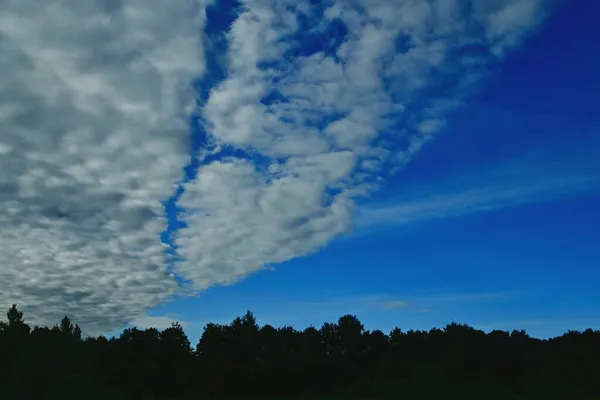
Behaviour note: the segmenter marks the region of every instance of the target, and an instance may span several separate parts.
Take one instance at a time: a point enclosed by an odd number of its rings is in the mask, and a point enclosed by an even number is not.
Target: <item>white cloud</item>
[[[326,185],[352,168],[353,158],[339,153],[331,153],[318,158],[305,157],[300,165],[294,165],[294,158],[282,165],[274,180],[270,181],[249,161],[214,162],[201,168],[194,183],[189,185],[181,199],[181,205],[187,208],[197,208],[201,203],[201,210],[186,219],[190,227],[180,232],[177,240],[180,255],[186,259],[179,271],[187,278],[193,280],[197,289],[203,289],[216,283],[230,283],[268,264],[279,263],[315,250],[346,230],[350,221],[351,206],[347,196],[335,196],[329,206],[324,206]]]
[[[413,194],[378,205],[372,204],[359,210],[356,223],[365,233],[375,227],[410,223],[427,219],[453,217],[540,201],[591,190],[596,190],[600,185],[600,180],[594,173],[586,174],[560,175],[549,173],[545,175],[534,174],[517,177],[509,174],[499,175],[490,173],[487,177],[485,182],[456,179],[452,182],[459,184],[451,187],[451,183],[446,183],[446,189],[440,189],[440,185],[436,185],[435,189],[429,188],[421,188]],[[407,188],[407,194],[412,191]]]
[[[408,308],[413,306],[413,303],[409,301],[405,300],[389,300],[381,303],[381,307],[385,309],[401,309]]]
[[[459,104],[462,92],[479,77],[471,67],[486,60],[479,55],[456,56],[458,47],[473,43],[504,48],[502,38],[533,28],[532,11],[541,6],[536,0],[502,0],[487,8],[475,0],[471,17],[463,13],[464,2],[453,1],[373,0],[337,1],[325,11],[325,18],[315,22],[312,34],[322,34],[334,20],[341,20],[348,30],[347,37],[333,55],[321,50],[312,55],[290,56],[296,42],[290,39],[299,28],[298,15],[315,19],[314,7],[307,2],[272,0],[247,0],[228,34],[229,46],[227,79],[212,90],[202,111],[206,129],[216,144],[247,150],[251,158],[229,158],[202,166],[196,179],[186,184],[180,205],[191,212],[183,217],[188,226],[178,232],[176,241],[182,261],[177,271],[192,280],[194,289],[203,289],[216,283],[228,284],[267,265],[281,262],[313,252],[349,229],[353,212],[353,197],[370,193],[381,183],[379,171],[386,166],[398,168],[409,160],[443,126],[445,112]],[[449,74],[458,84],[457,91],[423,99],[426,91],[434,87]],[[283,100],[264,104],[260,99],[277,92]],[[505,14],[520,14],[513,25],[502,22]],[[404,36],[407,49],[397,48],[396,42]],[[321,126],[326,117],[339,117]],[[473,29],[476,23],[483,23],[483,29]],[[397,142],[407,142],[399,149]]]
[[[474,302],[497,301],[510,300],[523,294],[518,291],[499,291],[497,292],[463,293],[441,293],[426,295],[409,296],[408,299],[394,299],[387,296],[383,299],[376,299],[376,303],[380,308],[391,310],[411,308],[413,312],[420,313],[430,312],[434,309],[440,308],[444,305],[451,303],[467,303]]]
[[[541,0],[512,0],[507,2],[481,1],[475,1],[474,4],[485,29],[487,40],[492,44],[491,51],[498,56],[502,57],[507,49],[519,44],[523,38],[530,30],[531,24],[539,21],[545,17],[550,5]]]
[[[83,0],[74,2],[5,0],[0,3],[0,157],[0,273],[0,308],[7,309],[12,302],[20,303],[30,323],[55,324],[66,312],[89,333],[101,333],[119,326],[170,296],[177,288],[176,281],[168,276],[159,236],[165,225],[161,203],[171,195],[187,160],[187,122],[185,114],[193,95],[189,85],[192,79],[201,75],[204,67],[199,31],[202,27],[202,12],[190,2],[150,0],[109,1]]]
[[[165,227],[161,202],[171,196],[187,162],[189,135],[186,116],[192,109],[190,82],[203,74],[202,34],[203,5],[192,1],[124,0],[37,1],[5,0],[0,5],[0,223],[4,228],[0,234],[0,307],[19,302],[32,323],[55,324],[66,312],[90,334],[113,330],[138,317],[179,290],[167,267],[159,235]],[[477,36],[460,13],[457,1],[371,0],[337,1],[315,27],[315,33],[339,17],[350,31],[334,58],[323,53],[289,58],[290,35],[298,30],[297,13],[311,9],[308,2],[248,0],[229,33],[227,79],[214,89],[202,111],[208,132],[217,144],[248,150],[254,159],[228,158],[201,166],[196,179],[186,185],[180,204],[191,211],[177,240],[183,260],[179,270],[199,290],[218,283],[230,283],[259,268],[313,252],[350,228],[354,196],[367,193],[379,184],[378,169],[407,162],[443,121],[443,112],[457,104],[446,95],[415,104],[423,89],[435,86],[441,72],[454,71],[459,82],[474,82],[470,66],[478,60],[456,60],[453,50],[462,44],[476,42],[502,49],[505,42],[512,46],[532,25],[534,0],[506,0],[494,2],[498,7],[477,9],[477,19],[486,25],[486,35]],[[265,105],[259,100],[275,90],[288,100]],[[396,52],[395,40],[401,33],[409,36],[407,51]],[[340,117],[322,128],[317,123],[331,114]],[[402,150],[393,146],[400,138],[408,143]],[[506,24],[507,16],[518,16],[517,23]],[[260,69],[257,64],[270,64],[277,68]],[[527,2],[532,8],[514,6]],[[401,131],[393,124],[403,122]]]

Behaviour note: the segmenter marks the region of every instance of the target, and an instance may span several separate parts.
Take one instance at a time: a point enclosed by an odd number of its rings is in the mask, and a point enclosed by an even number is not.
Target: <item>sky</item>
[[[0,4],[0,262],[0,307],[17,303],[31,324],[54,325],[66,314],[88,334],[115,334],[127,326],[164,328],[178,320],[195,344],[207,322],[227,323],[251,309],[260,324],[318,326],[348,313],[357,315],[368,329],[428,329],[456,321],[484,329],[526,329],[533,337],[552,337],[571,329],[600,328],[598,229],[600,222],[600,119],[595,112],[600,97],[599,4],[583,0],[335,0],[328,1],[248,0],[238,1],[82,0],[67,7],[63,1],[27,2],[6,0]]]

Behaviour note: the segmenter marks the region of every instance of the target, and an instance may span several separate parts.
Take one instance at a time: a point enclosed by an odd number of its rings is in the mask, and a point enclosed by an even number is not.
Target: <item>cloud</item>
[[[326,7],[301,1],[242,1],[240,12],[228,33],[227,78],[213,87],[200,113],[213,147],[202,151],[196,178],[187,183],[178,205],[188,211],[181,218],[187,225],[174,236],[180,258],[176,271],[189,279],[192,290],[200,290],[215,284],[230,284],[254,271],[317,251],[332,239],[350,230],[355,197],[371,194],[385,178],[387,170],[402,167],[443,127],[445,113],[460,104],[460,100],[478,80],[483,66],[498,60],[492,51],[507,50],[536,25],[541,2],[533,0],[496,0],[493,7],[483,6],[483,1],[464,2],[456,1],[362,0],[332,2]],[[508,24],[506,16],[518,16]]]
[[[356,222],[358,230],[366,231],[378,227],[411,223],[423,220],[439,218],[447,218],[504,208],[551,199],[567,195],[594,190],[599,187],[600,181],[597,176],[588,173],[566,174],[561,175],[553,174],[529,176],[525,171],[525,177],[518,177],[506,175],[500,177],[493,173],[486,177],[486,181],[466,182],[462,188],[458,185],[444,189],[437,185],[435,190],[426,188],[419,188],[423,193],[389,201],[384,204],[366,206],[359,211]],[[501,182],[490,184],[486,182]]]
[[[450,303],[463,303],[489,301],[500,301],[510,299],[521,294],[515,291],[504,291],[500,292],[464,293],[450,293],[434,294],[426,296],[411,296],[410,300],[402,299],[395,299],[385,298],[381,299],[376,296],[370,297],[367,301],[371,303],[375,302],[378,307],[387,310],[410,309],[412,313],[428,313],[435,312],[440,306]]]
[[[403,300],[389,300],[381,303],[381,307],[385,309],[399,309],[411,307],[413,306],[413,303],[409,301]]]
[[[413,313],[418,314],[427,314],[436,312],[437,310],[433,308],[422,308],[414,310],[413,309]]]
[[[486,292],[464,293],[446,293],[421,297],[414,300],[420,303],[426,302],[431,303],[439,303],[466,302],[495,301],[509,300],[523,295],[525,293],[515,290],[510,291],[498,291]]]
[[[481,13],[481,18],[485,21],[483,25],[484,26],[487,39],[492,45],[490,50],[499,57],[503,56],[506,50],[520,43],[524,35],[528,33],[527,27],[543,19],[546,15],[548,4],[543,4],[543,0],[534,0],[532,1],[513,1],[506,4],[502,4],[496,1],[474,1],[473,4],[476,9],[475,13]]]
[[[54,324],[66,313],[89,333],[101,333],[122,325],[167,298],[177,290],[177,284],[167,273],[160,233],[165,226],[161,201],[170,197],[189,157],[187,148],[188,130],[186,115],[194,95],[190,85],[191,80],[202,75],[204,64],[199,32],[203,23],[201,10],[190,7],[190,2],[149,0],[115,1],[80,0],[76,2],[4,0],[0,4],[0,221],[3,228],[0,234],[0,307],[7,309],[12,302],[20,303],[30,323]]]
[[[187,225],[174,236],[180,261],[176,268],[196,291],[217,284],[228,284],[261,268],[316,251],[350,228],[355,196],[368,194],[380,185],[386,168],[404,165],[443,125],[445,112],[460,104],[460,99],[478,79],[481,66],[497,60],[492,53],[468,51],[477,46],[498,52],[512,47],[537,24],[538,0],[500,0],[488,9],[475,0],[466,12],[459,1],[341,0],[323,8],[308,1],[250,0],[241,3],[240,12],[227,34],[226,79],[213,88],[199,112],[210,143],[197,156],[202,165],[187,184],[177,204],[187,210],[181,218]],[[203,4],[185,1],[131,0],[62,2],[5,0],[0,3],[0,224],[4,227],[0,235],[0,307],[18,301],[32,323],[55,324],[66,312],[90,334],[110,331],[145,315],[145,311],[182,290],[170,274],[160,234],[166,227],[162,203],[173,195],[189,160],[188,115],[194,111],[194,94],[189,83],[203,76]],[[447,82],[456,82],[447,92]]]

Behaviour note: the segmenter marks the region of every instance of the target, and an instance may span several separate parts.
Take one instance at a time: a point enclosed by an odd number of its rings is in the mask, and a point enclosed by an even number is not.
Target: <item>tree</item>
[[[60,332],[68,336],[72,336],[74,328],[68,316],[66,314],[65,316],[61,321],[59,327]]]
[[[190,342],[182,327],[179,322],[174,322],[170,327],[164,330],[160,334],[160,339],[163,344],[163,346],[178,355],[183,354],[191,354],[192,350]]]
[[[338,319],[337,329],[339,338],[342,356],[344,356],[347,361],[354,363],[359,363],[362,352],[362,336],[364,332],[364,326],[356,316],[352,315],[344,315]]]
[[[10,327],[18,325],[23,324],[24,324],[23,312],[19,311],[16,304],[13,304],[11,308],[8,310],[7,315],[8,322]]]
[[[196,354],[213,362],[217,361],[216,359],[223,349],[224,351],[226,327],[222,325],[212,323],[208,323],[205,327],[202,335],[196,347]]]
[[[13,304],[11,308],[8,310],[7,315],[8,322],[0,322],[0,330],[1,330],[7,333],[12,332],[13,336],[25,336],[29,334],[31,329],[24,321],[23,312],[19,311],[16,304]]]
[[[202,393],[214,397],[221,395],[224,390],[230,388],[227,384],[229,379],[227,373],[233,361],[232,350],[227,344],[229,326],[212,323],[208,323],[204,328],[204,330],[196,347],[196,353],[199,365],[195,374],[198,381],[205,380],[206,384],[202,386]]]
[[[77,341],[81,341],[82,339],[82,331],[78,324],[76,324],[73,330],[72,334],[73,338]]]
[[[137,398],[176,399],[219,398],[324,398],[429,398],[435,396],[500,399],[513,398],[520,390],[523,398],[594,398],[600,395],[600,367],[597,361],[600,356],[600,331],[570,331],[559,337],[548,340],[531,339],[524,331],[496,331],[486,334],[465,324],[452,323],[441,329],[400,331],[397,327],[387,335],[378,330],[366,331],[356,316],[344,315],[334,323],[326,323],[318,330],[312,327],[299,331],[290,326],[277,328],[270,325],[259,327],[253,314],[249,311],[228,325],[207,324],[194,353],[181,324],[175,323],[165,330],[128,328],[118,338],[88,337],[81,341],[81,329],[66,316],[53,328],[35,327],[30,334],[22,314],[15,305],[7,312],[8,321],[0,323],[0,379],[3,389],[1,397],[9,399],[66,398]]]

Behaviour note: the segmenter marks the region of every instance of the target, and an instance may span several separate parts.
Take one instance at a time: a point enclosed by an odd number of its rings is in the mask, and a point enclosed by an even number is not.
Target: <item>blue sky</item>
[[[206,321],[228,322],[250,308],[262,323],[303,327],[334,320],[346,312],[358,315],[368,328],[388,330],[396,326],[406,329],[427,329],[454,321],[466,322],[486,330],[523,328],[536,337],[554,336],[569,329],[600,328],[600,294],[595,283],[600,279],[597,227],[600,223],[600,137],[596,109],[600,96],[598,37],[589,2],[575,1],[559,5],[536,33],[526,39],[520,48],[492,68],[467,101],[449,115],[441,132],[402,169],[385,182],[376,194],[359,202],[352,233],[331,241],[326,247],[313,254],[276,265],[271,270],[258,272],[231,286],[209,288],[198,297],[172,301],[153,310],[148,314],[184,320],[191,338],[197,340]],[[328,46],[314,41],[311,46]]]
[[[250,308],[261,323],[320,326],[347,313],[356,314],[369,329],[427,329],[458,320],[486,330],[522,328],[539,337],[555,336],[569,329],[599,328],[597,229],[600,218],[600,136],[596,111],[600,95],[598,36],[595,19],[600,5],[585,0],[229,0],[197,1],[133,0],[113,3],[48,1],[44,8],[29,9],[21,0],[0,3],[0,76],[0,225],[0,307],[18,303],[31,324],[52,325],[67,314],[89,334],[115,333],[129,324],[163,327],[178,319],[196,343],[207,321],[227,323]]]

